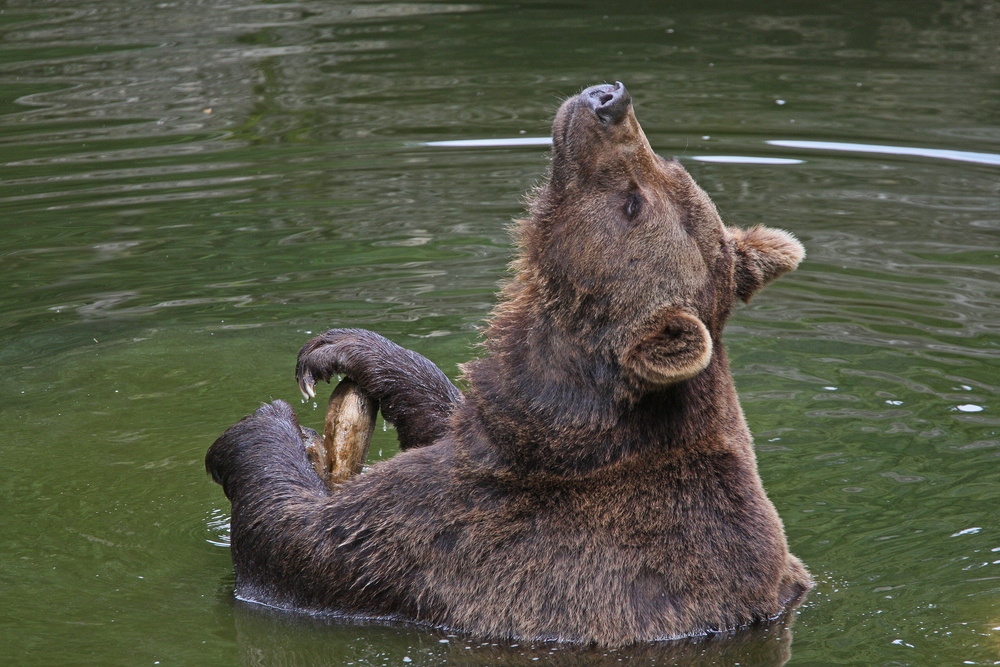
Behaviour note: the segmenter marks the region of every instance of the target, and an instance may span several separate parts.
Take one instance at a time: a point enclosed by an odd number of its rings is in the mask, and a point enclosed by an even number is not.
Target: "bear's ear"
[[[734,272],[736,296],[745,302],[749,301],[754,294],[767,284],[783,274],[795,269],[805,256],[804,247],[793,235],[785,231],[759,225],[747,230],[727,226],[726,232],[732,242],[735,256],[735,268]]]
[[[696,316],[683,310],[674,308],[666,311],[653,323],[648,333],[642,336],[621,357],[622,366],[640,380],[654,387],[663,387],[691,378],[706,368],[711,360],[712,350],[712,339],[704,323]]]

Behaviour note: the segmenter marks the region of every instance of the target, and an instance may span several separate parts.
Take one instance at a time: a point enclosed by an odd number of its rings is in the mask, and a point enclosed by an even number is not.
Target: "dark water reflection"
[[[1000,417],[1000,169],[990,157],[1000,154],[1000,6],[989,2],[739,3],[491,3],[8,3],[0,7],[0,358],[0,512],[0,662],[7,664],[315,664],[356,664],[541,662],[602,663],[606,656],[560,647],[513,653],[457,643],[421,630],[306,622],[234,607],[225,526],[228,503],[201,471],[204,449],[223,429],[266,398],[298,399],[291,373],[295,352],[312,331],[347,324],[370,327],[432,358],[450,375],[475,353],[476,328],[488,313],[511,253],[505,227],[522,209],[521,196],[545,174],[545,146],[431,147],[426,142],[544,138],[560,100],[592,82],[623,80],[654,148],[681,158],[733,225],[765,223],[794,231],[808,248],[807,262],[735,315],[726,337],[766,485],[785,522],[793,550],[811,566],[820,584],[796,617],[792,664],[993,664],[1000,659]],[[787,657],[790,629],[717,641],[636,650],[613,657],[647,663],[778,664]],[[375,458],[394,454],[393,433],[376,431]],[[904,151],[827,150],[836,144],[901,147]],[[939,158],[956,152],[988,156],[971,162]],[[305,421],[320,420],[310,405],[300,406]]]
[[[376,626],[355,621],[332,620],[279,613],[257,605],[236,603],[235,615],[241,665],[248,667],[316,666],[334,664],[352,665],[417,664],[452,666],[476,665],[529,666],[539,663],[563,667],[617,665],[679,665],[694,667],[742,664],[775,667],[785,665],[791,657],[792,635],[789,618],[727,634],[664,643],[639,645],[616,649],[605,649],[550,643],[487,642],[444,632],[401,627]]]

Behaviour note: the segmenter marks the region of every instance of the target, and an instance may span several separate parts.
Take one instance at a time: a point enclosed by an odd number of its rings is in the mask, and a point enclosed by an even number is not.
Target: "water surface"
[[[994,160],[939,159],[945,155],[1000,155],[999,6],[983,2],[840,2],[812,10],[793,2],[632,3],[627,11],[596,3],[94,3],[9,2],[0,7],[0,428],[0,663],[15,665],[441,664],[710,664],[873,665],[996,664],[1000,659],[1000,168]],[[796,233],[810,253],[801,267],[737,311],[726,333],[731,359],[768,492],[785,521],[791,547],[811,568],[819,584],[791,622],[716,642],[638,648],[612,655],[560,646],[480,646],[439,632],[273,614],[234,601],[226,531],[229,503],[203,472],[204,450],[225,428],[271,397],[294,401],[305,423],[319,425],[322,411],[300,401],[292,374],[296,351],[311,335],[332,326],[366,326],[428,356],[452,377],[470,356],[511,254],[506,228],[546,169],[546,145],[508,140],[545,138],[558,103],[588,84],[625,81],[653,148],[681,158],[731,225],[774,225]],[[372,459],[395,454],[394,433],[379,426]],[[494,145],[428,146],[428,142],[473,140]]]

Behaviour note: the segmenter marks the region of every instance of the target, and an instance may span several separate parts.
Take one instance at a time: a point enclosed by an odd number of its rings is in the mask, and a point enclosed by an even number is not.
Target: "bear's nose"
[[[606,123],[615,123],[623,117],[631,103],[631,97],[624,85],[620,81],[613,84],[602,84],[585,89],[581,94],[582,98],[601,120]]]

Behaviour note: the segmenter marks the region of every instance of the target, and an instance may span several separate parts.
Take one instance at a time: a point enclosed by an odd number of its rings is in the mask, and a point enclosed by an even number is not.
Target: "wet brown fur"
[[[519,260],[485,334],[487,355],[463,367],[468,389],[463,397],[431,362],[366,330],[332,330],[310,341],[300,354],[297,372],[304,387],[343,372],[373,396],[397,427],[404,452],[329,491],[310,466],[294,412],[282,401],[264,406],[222,435],[208,452],[207,467],[232,501],[232,550],[238,596],[282,608],[409,620],[494,638],[555,639],[614,646],[729,629],[777,616],[812,585],[803,565],[788,552],[782,525],[759,480],[751,439],[734,389],[721,334],[736,298],[745,299],[802,260],[802,246],[787,233],[762,227],[746,231],[725,227],[708,197],[678,163],[653,154],[631,109],[616,123],[602,123],[580,95],[565,102],[555,119],[552,172],[518,225]]]

